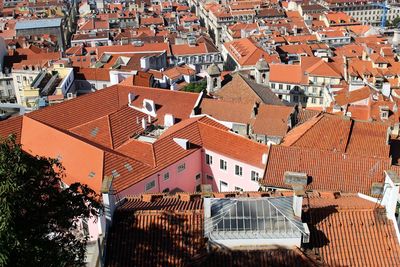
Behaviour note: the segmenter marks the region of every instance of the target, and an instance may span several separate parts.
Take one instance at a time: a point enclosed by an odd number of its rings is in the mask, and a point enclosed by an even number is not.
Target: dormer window
[[[387,120],[389,116],[389,108],[386,106],[380,106],[380,116],[381,120]]]

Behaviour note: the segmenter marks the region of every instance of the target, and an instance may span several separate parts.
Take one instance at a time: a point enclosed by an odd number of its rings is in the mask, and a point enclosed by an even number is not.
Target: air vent
[[[120,176],[120,175],[117,170],[112,170],[112,173],[111,171],[113,178],[116,178]]]
[[[91,171],[88,176],[90,177],[88,178],[94,178],[96,174],[94,173],[96,172]]]
[[[99,131],[99,128],[97,127],[95,128],[93,128],[90,133],[92,137],[96,137]]]
[[[127,163],[123,165],[125,166],[124,167],[130,172],[133,170],[133,166],[132,168],[131,164]]]

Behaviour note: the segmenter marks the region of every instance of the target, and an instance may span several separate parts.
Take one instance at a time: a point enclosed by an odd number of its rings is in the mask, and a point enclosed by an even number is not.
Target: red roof
[[[309,225],[314,225],[310,229],[310,243],[311,247],[316,254],[320,256],[324,264],[328,266],[400,266],[400,248],[394,226],[393,221],[387,218],[385,211],[374,203],[354,195],[340,195],[327,198],[321,195],[320,197],[310,197],[309,212],[310,220],[308,221]]]
[[[277,146],[273,145],[270,149],[268,157],[268,161],[262,183],[267,186],[274,187],[291,188],[284,181],[284,173],[287,171],[299,172],[306,173],[310,178],[306,189],[316,190],[337,191],[354,193],[359,192],[365,194],[370,195],[372,182],[383,182],[384,178],[384,170],[389,170],[391,163],[390,157],[384,158],[377,158],[348,154],[340,152],[327,151],[315,149],[307,149],[299,147],[291,147]]]

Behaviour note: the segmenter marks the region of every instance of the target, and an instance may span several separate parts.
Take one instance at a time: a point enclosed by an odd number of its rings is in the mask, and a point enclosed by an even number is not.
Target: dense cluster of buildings
[[[400,5],[390,1],[267,1],[263,0],[241,1],[120,1],[86,0],[77,1],[5,0],[0,6],[0,138],[13,134],[26,153],[59,159],[65,168],[64,187],[76,181],[86,184],[101,195],[105,210],[101,217],[81,221],[82,230],[90,234],[86,259],[89,266],[400,266],[399,202],[400,172],[400,37],[396,24],[400,15]]]

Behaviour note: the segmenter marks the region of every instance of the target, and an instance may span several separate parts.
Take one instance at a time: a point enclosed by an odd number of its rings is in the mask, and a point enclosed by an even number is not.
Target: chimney
[[[371,190],[374,190],[374,192],[379,192],[379,189],[380,189],[383,195],[382,198],[381,204],[385,207],[388,219],[389,218],[394,219],[394,223],[395,221],[395,214],[398,194],[400,186],[400,179],[396,172],[395,172],[391,170],[386,170],[385,173],[385,181],[384,185],[379,188],[378,188],[378,184],[373,184]]]
[[[263,165],[267,164],[268,158],[268,154],[266,153],[265,152],[262,156],[262,163]]]
[[[348,81],[348,66],[347,57],[345,56],[343,56],[343,74],[345,81]]]
[[[142,128],[145,130],[147,127],[145,118],[142,118]]]
[[[302,205],[303,197],[305,193],[305,187],[308,183],[308,177],[306,173],[294,172],[286,171],[284,174],[284,180],[285,184],[291,185],[293,189],[294,193],[293,198],[293,211],[295,216],[301,217],[302,211]]]

